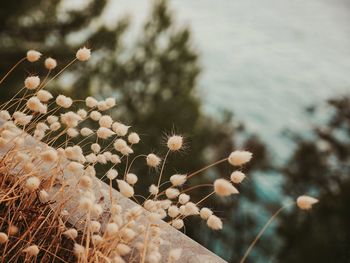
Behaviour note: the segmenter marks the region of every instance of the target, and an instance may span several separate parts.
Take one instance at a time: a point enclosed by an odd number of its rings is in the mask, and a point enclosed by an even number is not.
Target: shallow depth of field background
[[[309,194],[320,198],[320,204],[309,212],[290,209],[276,221],[255,247],[248,262],[350,262],[350,168],[350,3],[345,0],[294,0],[236,0],[230,1],[192,0],[177,0],[162,2],[172,19],[170,34],[188,28],[184,34],[175,35],[173,49],[180,54],[173,60],[167,57],[172,52],[166,52],[160,47],[149,44],[143,26],[147,21],[168,22],[162,15],[163,9],[151,15],[154,5],[152,1],[140,0],[126,0],[96,1],[96,7],[83,12],[91,1],[77,0],[47,2],[43,1],[10,3],[3,3],[0,12],[0,66],[1,74],[19,59],[26,49],[34,48],[52,55],[62,65],[73,57],[76,48],[85,44],[92,48],[97,60],[92,60],[88,66],[79,66],[68,72],[51,88],[57,90],[63,86],[63,92],[73,96],[96,95],[114,95],[121,99],[121,108],[115,114],[130,123],[145,138],[144,151],[154,150],[160,145],[162,133],[174,130],[188,137],[188,151],[174,161],[175,168],[169,172],[182,171],[180,167],[190,170],[195,166],[220,157],[234,148],[244,148],[253,152],[255,160],[248,168],[248,178],[240,189],[241,195],[233,200],[221,199],[209,200],[207,205],[215,207],[225,224],[224,231],[212,233],[204,224],[194,220],[187,221],[185,233],[230,262],[238,262],[247,247],[268,218],[281,206],[301,194]],[[40,72],[39,66],[33,70],[26,66],[8,83],[18,86],[26,74]],[[218,172],[228,175],[231,171],[227,166],[209,172],[202,177],[214,177]],[[69,16],[79,21],[65,28],[64,23]],[[3,100],[13,91],[0,87]],[[131,24],[126,30],[119,21],[126,17]],[[121,39],[123,44],[114,44],[114,32]],[[105,59],[114,55],[118,57],[117,62]],[[166,38],[170,33],[161,31],[160,38]],[[164,67],[149,66],[151,61]],[[101,30],[101,25],[107,26],[105,31]],[[105,4],[103,12],[98,9]]]

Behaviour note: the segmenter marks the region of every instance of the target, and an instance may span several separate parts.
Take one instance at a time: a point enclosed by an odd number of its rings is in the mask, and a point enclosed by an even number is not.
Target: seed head
[[[2,232],[0,232],[0,244],[3,244],[7,242],[8,241],[8,237],[7,234],[6,234]]]
[[[234,166],[239,166],[244,164],[250,161],[252,157],[252,153],[247,151],[234,151],[229,155],[228,160],[229,163]]]
[[[56,97],[56,104],[64,108],[68,108],[71,107],[72,103],[73,103],[72,99],[63,95],[60,95]]]
[[[46,68],[49,70],[54,70],[52,69],[56,68],[57,64],[57,61],[54,59],[50,57],[46,59],[44,63]]]
[[[35,50],[29,50],[27,53],[27,60],[30,62],[35,62],[40,59],[40,58],[42,54],[39,52]]]
[[[185,175],[177,174],[170,176],[170,182],[171,182],[173,186],[178,186],[182,185],[186,182],[187,178],[187,176]]]
[[[34,176],[30,177],[26,180],[25,186],[27,190],[31,192],[34,191],[39,188],[40,183],[40,179],[38,177]]]
[[[152,154],[148,154],[146,158],[147,165],[151,167],[155,167],[159,166],[159,165],[161,161],[161,159],[157,156],[155,154],[151,153]]]
[[[245,174],[239,171],[235,171],[231,174],[230,178],[232,182],[238,184],[242,182],[245,178],[246,177]]]
[[[89,59],[91,56],[91,50],[86,48],[87,47],[83,47],[78,50],[76,54],[76,58],[80,61],[85,61],[89,60]]]
[[[136,184],[137,180],[138,182],[138,178],[135,174],[131,173],[128,173],[126,176],[126,180],[128,184],[132,185]]]
[[[85,100],[86,106],[90,108],[93,108],[97,106],[98,104],[98,102],[95,98],[91,97],[87,97]]]
[[[38,246],[34,245],[33,245],[31,246],[30,246],[22,250],[23,252],[28,254],[30,256],[34,256],[34,257],[38,255],[39,251],[39,250]]]
[[[307,210],[311,209],[313,205],[319,202],[319,200],[315,198],[309,196],[303,195],[298,197],[296,202],[298,207],[303,210]]]
[[[31,76],[26,78],[24,83],[26,88],[30,90],[36,89],[40,84],[40,78],[37,76]]]
[[[140,139],[139,135],[137,133],[133,132],[134,133],[130,133],[128,137],[128,140],[130,144],[135,144],[139,143]]]
[[[76,237],[77,239],[78,234],[77,230],[73,228],[71,228],[62,233],[65,235],[65,236],[73,240],[75,240]]]
[[[134,190],[132,186],[131,186],[126,182],[122,180],[117,180],[117,183],[120,191],[123,196],[124,194],[124,196],[129,198],[133,196],[134,194]]]
[[[221,220],[221,219],[214,215],[212,215],[208,218],[207,223],[208,227],[214,230],[218,230],[222,229],[223,225],[222,221]]]
[[[228,196],[232,194],[237,194],[239,193],[237,189],[228,181],[225,179],[216,179],[214,183],[214,189],[215,193],[219,195],[220,196]]]
[[[170,137],[169,137],[167,142],[167,146],[169,149],[169,150],[173,151],[177,151],[181,149],[183,144],[183,137],[178,135],[174,135]]]
[[[213,213],[209,208],[203,207],[200,211],[200,215],[202,219],[207,220]]]
[[[46,102],[53,98],[53,95],[49,92],[45,90],[42,90],[38,91],[37,95],[38,99],[42,102]]]

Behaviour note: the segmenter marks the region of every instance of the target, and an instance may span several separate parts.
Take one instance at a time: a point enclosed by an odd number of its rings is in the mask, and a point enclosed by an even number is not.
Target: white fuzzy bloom
[[[195,215],[199,214],[199,209],[195,203],[191,202],[188,202],[184,205],[185,209],[185,213],[184,215],[186,216]]]
[[[115,223],[108,223],[106,227],[105,233],[106,231],[107,236],[112,236],[118,233],[119,229],[118,225]]]
[[[181,194],[180,194],[178,199],[180,204],[184,205],[185,204],[188,202],[189,202],[190,198],[190,196],[184,193],[183,193]]]
[[[230,178],[232,182],[238,184],[242,182],[245,178],[246,177],[245,174],[240,171],[235,171],[231,174]]]
[[[161,161],[161,159],[157,156],[155,154],[151,153],[152,154],[148,154],[146,158],[147,165],[151,167],[155,167],[159,166],[159,165]]]
[[[40,78],[37,76],[31,76],[26,78],[24,83],[26,88],[30,90],[36,89],[40,84]]]
[[[149,191],[151,195],[157,195],[159,193],[159,189],[156,185],[152,184],[149,188]]]
[[[44,63],[46,68],[49,70],[51,70],[55,68],[56,68],[57,64],[57,61],[54,59],[50,57],[46,59]]]
[[[234,166],[239,166],[244,164],[250,161],[252,157],[252,153],[248,151],[234,151],[229,155],[228,160],[229,163]]]
[[[85,47],[83,47],[78,50],[76,54],[76,58],[80,61],[86,61],[90,59],[91,55],[91,50]]]
[[[107,106],[110,108],[114,107],[116,104],[115,98],[110,97],[105,100]]]
[[[116,248],[118,252],[119,255],[124,256],[128,254],[129,252],[130,254],[131,249],[128,245],[121,243],[119,243]]]
[[[92,182],[91,177],[87,175],[83,175],[80,179],[79,181],[79,185],[84,188],[88,189],[92,188],[93,183]]]
[[[47,117],[47,122],[50,124],[52,124],[58,121],[58,117],[53,115],[51,115]]]
[[[102,154],[98,154],[97,157],[97,162],[101,164],[106,164],[107,162],[107,161],[106,157]]]
[[[102,126],[100,127],[111,128],[113,121],[113,120],[109,115],[106,115],[102,116],[99,120],[99,125]]]
[[[301,196],[299,196],[296,201],[298,207],[303,210],[307,210],[311,209],[313,205],[319,202],[319,200],[315,198],[309,196],[303,195]]]
[[[77,230],[73,228],[71,228],[69,229],[64,232],[63,231],[63,235],[64,235],[69,238],[73,240],[75,240],[76,237],[77,239],[78,234]]]
[[[207,223],[208,227],[214,230],[218,230],[222,229],[223,225],[222,221],[221,220],[221,219],[214,215],[212,215],[208,218]]]
[[[232,194],[236,194],[240,193],[238,191],[228,180],[224,179],[216,179],[214,183],[214,190],[217,195],[224,196],[228,196]]]
[[[51,149],[45,151],[40,154],[41,155],[41,159],[45,162],[49,162],[49,163],[57,161],[58,158],[57,153],[55,150]]]
[[[181,149],[183,144],[183,137],[178,135],[174,135],[170,137],[169,136],[167,143],[167,147],[172,151],[176,151]]]
[[[128,130],[130,127],[131,126],[127,126],[119,122],[114,122],[112,126],[112,130],[119,136],[125,136],[127,134]]]
[[[168,210],[168,215],[172,218],[174,218],[178,216],[180,212],[179,211],[178,207],[175,205],[173,205],[169,207]]]
[[[27,255],[32,256],[34,257],[38,255],[39,251],[39,250],[38,246],[34,245],[33,245],[31,246],[30,246],[22,250],[23,252],[29,254]]]
[[[8,237],[7,234],[3,233],[5,232],[0,232],[0,244],[3,244],[7,242],[8,241]]]
[[[140,139],[139,135],[137,133],[133,132],[134,133],[130,133],[128,137],[128,140],[130,144],[135,144],[139,143]]]
[[[174,220],[173,220],[171,224],[174,228],[178,229],[182,229],[184,225],[184,223],[182,219],[176,219]]]
[[[38,177],[34,176],[31,176],[33,177],[29,177],[26,181],[25,184],[25,188],[29,191],[31,192],[34,191],[39,188],[40,183],[40,179]]]
[[[67,133],[68,136],[72,138],[76,137],[80,134],[79,133],[75,128],[68,128],[66,133]]]
[[[93,131],[90,129],[85,127],[80,130],[80,134],[85,137],[93,134]]]
[[[33,137],[37,140],[39,140],[39,141],[43,139],[45,135],[45,132],[41,130],[35,130],[34,133]]]
[[[39,197],[41,202],[44,203],[48,202],[50,197],[47,191],[43,190],[42,189],[39,193]]]
[[[76,257],[79,259],[83,257],[85,253],[85,247],[76,243],[74,245],[73,251]]]
[[[44,106],[36,96],[31,97],[29,100],[28,100],[26,104],[27,108],[31,110],[32,111],[36,112],[40,112],[44,110],[45,110]]]
[[[174,188],[170,188],[166,189],[165,193],[166,195],[169,199],[173,199],[177,197],[178,197],[178,196],[180,193],[178,189]]]
[[[96,133],[99,138],[106,139],[115,134],[113,131],[108,128],[102,127],[100,127],[97,131]]]
[[[91,211],[94,205],[94,203],[92,199],[93,198],[86,197],[82,197],[81,199],[80,197],[79,204],[79,208],[83,210],[84,211]]]
[[[109,109],[109,108],[106,102],[104,101],[99,101],[97,107],[99,111],[105,111]]]
[[[177,248],[175,249],[171,249],[169,253],[168,262],[168,263],[172,263],[180,259],[182,253],[182,249],[181,248]]]
[[[95,233],[99,232],[101,228],[101,224],[97,221],[91,221],[90,226],[91,231],[94,233]]]
[[[87,97],[85,100],[86,106],[90,108],[93,108],[97,106],[98,104],[98,102],[95,98],[91,97]]]
[[[110,169],[107,173],[106,175],[108,179],[113,180],[118,176],[118,174],[117,170],[113,169]]]
[[[56,103],[59,107],[60,106],[64,108],[70,108],[73,103],[72,99],[69,97],[62,95],[60,95],[56,97]]]
[[[99,144],[95,143],[94,142],[91,146],[91,150],[96,154],[100,152],[101,148],[101,146]]]
[[[125,140],[121,139],[117,139],[114,143],[113,145],[116,151],[117,151],[121,152],[124,148],[128,146]]]
[[[110,159],[110,160],[113,164],[117,164],[121,163],[120,157],[118,155],[114,154],[113,154]]]
[[[137,180],[138,182],[138,178],[135,174],[131,173],[128,173],[126,176],[126,180],[128,184],[132,185],[136,184]]]
[[[44,131],[46,131],[50,128],[43,122],[39,122],[38,124],[37,122],[36,129]]]
[[[209,208],[203,207],[200,211],[200,215],[202,219],[207,220],[213,213]]]
[[[131,186],[126,182],[122,180],[117,180],[117,183],[120,191],[123,196],[124,194],[124,196],[129,198],[133,196],[134,194],[134,190],[132,186]]]
[[[82,109],[79,109],[77,112],[77,113],[80,117],[81,119],[85,119],[87,117],[87,113],[86,110]]]
[[[27,56],[26,57],[29,62],[35,62],[39,60],[42,54],[39,52],[35,50],[30,50],[27,52]]]
[[[186,182],[187,178],[187,176],[185,175],[177,174],[170,176],[170,182],[171,182],[173,186],[178,186],[182,185]]]
[[[99,120],[102,116],[102,114],[100,112],[96,111],[92,111],[90,114],[90,118],[95,121],[99,121]]]
[[[92,235],[92,242],[94,245],[98,245],[102,243],[103,242],[103,238],[99,235]]]
[[[39,90],[37,94],[38,99],[42,102],[47,102],[51,99],[53,98],[52,94],[46,90]]]
[[[87,155],[86,154],[85,158],[88,163],[96,163],[97,161],[97,156],[93,153],[91,153]]]
[[[69,128],[73,128],[77,126],[78,126],[79,122],[82,120],[80,116],[74,112],[70,111],[63,114],[61,114],[61,123],[65,125]]]
[[[50,130],[55,131],[57,131],[61,126],[61,124],[59,122],[55,122],[50,125]]]
[[[67,166],[67,170],[72,173],[79,176],[83,174],[84,170],[84,165],[81,164],[73,161],[74,162],[70,162]]]
[[[0,118],[2,121],[6,121],[11,119],[11,116],[8,111],[4,110],[1,110],[0,113]]]
[[[29,124],[33,116],[31,115],[27,115],[22,112],[18,111],[17,111],[13,113],[13,118],[15,119],[15,123],[19,125],[25,126],[25,125]]]

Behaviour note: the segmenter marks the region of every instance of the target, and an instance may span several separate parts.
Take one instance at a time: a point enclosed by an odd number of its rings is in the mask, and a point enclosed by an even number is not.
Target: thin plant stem
[[[256,237],[250,245],[246,251],[244,255],[240,261],[240,263],[244,263],[253,248],[257,242],[264,233],[268,227],[274,220],[279,214],[287,208],[295,204],[296,203],[291,203],[293,204],[290,204],[283,206],[274,213],[264,226],[260,231]]]

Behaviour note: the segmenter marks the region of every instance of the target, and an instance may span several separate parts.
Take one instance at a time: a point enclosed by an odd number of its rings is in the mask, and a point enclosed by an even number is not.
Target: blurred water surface
[[[219,0],[172,0],[171,5],[176,14],[177,23],[189,25],[193,32],[194,44],[201,54],[201,62],[204,70],[200,80],[200,91],[205,102],[205,108],[208,112],[216,114],[218,110],[223,108],[234,112],[238,119],[243,121],[250,131],[258,133],[271,147],[276,156],[283,159],[290,153],[290,143],[281,132],[285,129],[290,129],[300,133],[310,129],[310,118],[305,112],[305,107],[321,103],[331,96],[344,94],[350,90],[350,3],[345,0]],[[136,20],[136,27],[141,23],[149,8],[150,2],[145,0],[122,0],[113,2],[105,15],[107,20],[129,12]]]

